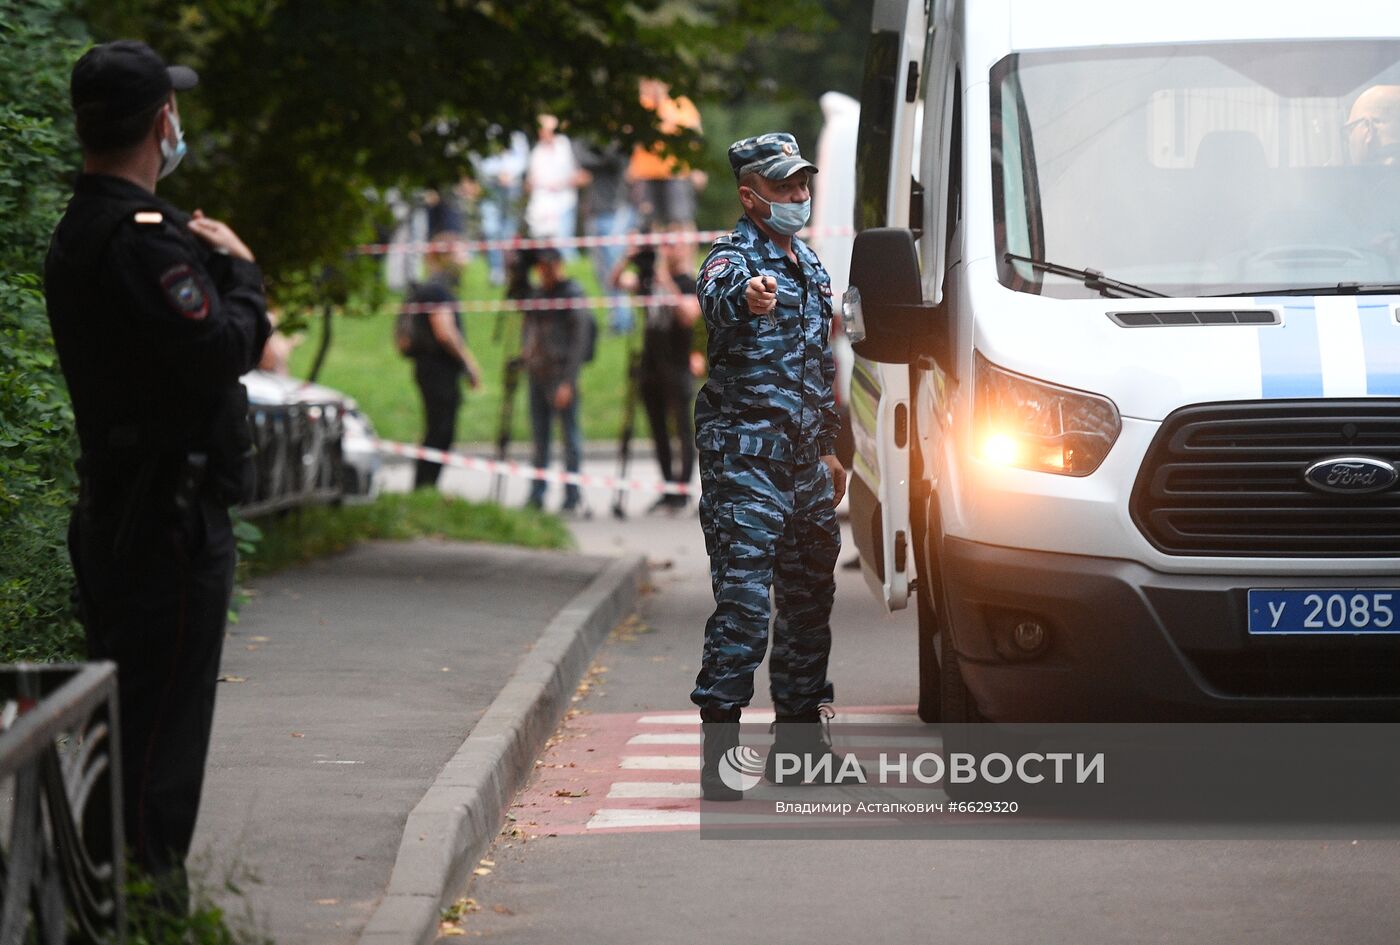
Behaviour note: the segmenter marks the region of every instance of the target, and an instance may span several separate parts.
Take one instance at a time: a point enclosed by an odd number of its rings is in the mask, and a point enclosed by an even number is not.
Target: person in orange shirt
[[[633,151],[628,172],[633,191],[633,200],[639,219],[653,226],[694,223],[697,191],[705,187],[706,175],[701,171],[693,169],[657,144],[649,148],[638,145]],[[668,135],[683,130],[701,131],[700,112],[687,97],[671,98],[666,83],[653,79],[642,79],[639,86],[640,104],[658,115],[661,130]]]

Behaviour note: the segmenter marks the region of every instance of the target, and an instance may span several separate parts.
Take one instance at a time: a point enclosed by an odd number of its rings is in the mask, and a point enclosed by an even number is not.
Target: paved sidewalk
[[[226,640],[210,758],[194,855],[212,883],[235,865],[250,868],[261,881],[246,887],[256,920],[281,945],[355,942],[386,889],[408,817],[553,618],[610,564],[607,558],[477,545],[422,541],[411,543],[373,543],[256,582],[255,595]],[[226,900],[235,913],[242,905]]]

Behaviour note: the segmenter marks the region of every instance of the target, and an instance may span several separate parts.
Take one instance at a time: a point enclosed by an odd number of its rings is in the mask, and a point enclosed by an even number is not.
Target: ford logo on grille
[[[1331,493],[1361,494],[1378,492],[1390,488],[1400,477],[1400,472],[1390,463],[1376,458],[1356,456],[1344,456],[1321,460],[1308,467],[1304,473],[1304,479],[1314,488]]]

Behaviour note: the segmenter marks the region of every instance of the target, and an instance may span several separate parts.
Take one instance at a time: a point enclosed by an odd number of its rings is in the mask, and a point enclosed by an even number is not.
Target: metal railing
[[[120,944],[126,937],[124,847],[122,827],[116,669],[110,662],[78,665],[0,665],[0,945],[32,942],[53,945],[74,941]]]
[[[275,405],[253,404],[249,411],[255,449],[256,481],[253,499],[239,507],[240,514],[249,518],[275,511],[320,502],[329,502],[340,498],[343,492],[341,442],[343,429],[342,408],[334,404],[292,403]]]

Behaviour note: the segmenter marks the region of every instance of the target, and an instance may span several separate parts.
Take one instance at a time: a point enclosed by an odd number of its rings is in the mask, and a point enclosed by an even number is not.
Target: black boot
[[[789,786],[815,784],[829,785],[862,783],[853,773],[841,774],[844,756],[833,753],[827,721],[835,712],[824,704],[815,709],[794,715],[776,714],[773,729],[775,739],[765,764],[765,778],[771,783]],[[778,771],[778,755],[789,755],[798,757],[799,765],[795,772],[787,771],[780,775]],[[790,760],[785,759],[785,769],[792,767]],[[814,776],[806,778],[808,771]]]
[[[720,774],[720,763],[725,754],[739,747],[739,722],[741,710],[737,707],[729,709],[705,708],[701,710],[703,749],[703,762],[701,776],[702,797],[710,801],[735,801],[743,799],[742,791],[725,783]]]

